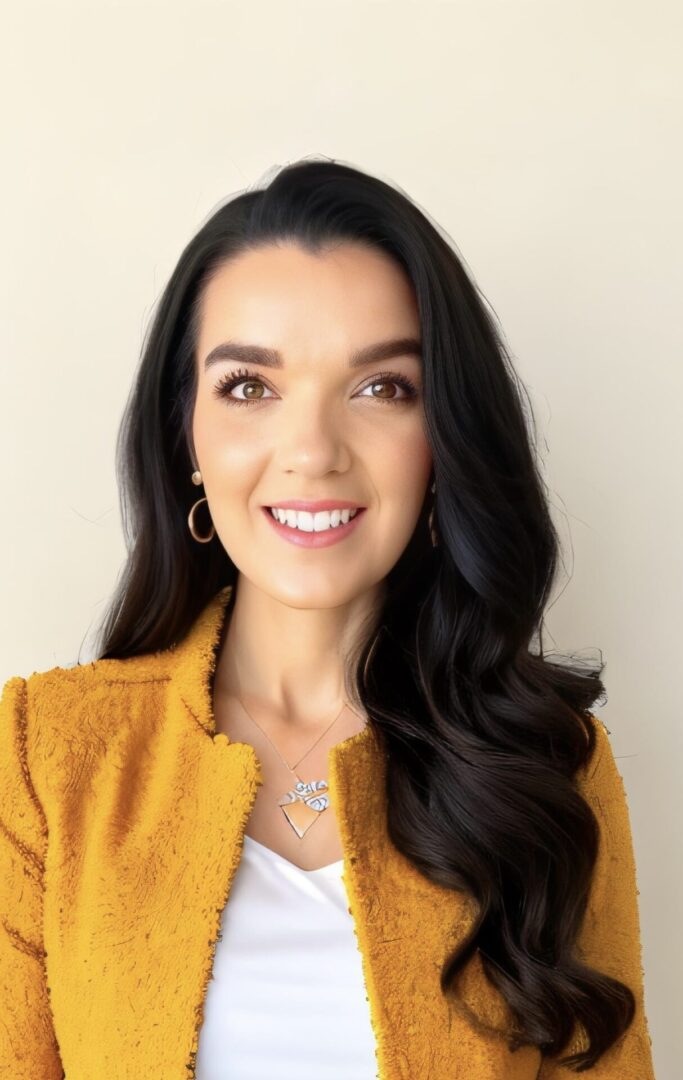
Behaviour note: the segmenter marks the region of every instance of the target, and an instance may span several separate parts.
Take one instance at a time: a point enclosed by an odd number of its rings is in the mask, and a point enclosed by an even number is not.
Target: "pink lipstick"
[[[283,524],[274,518],[269,507],[263,506],[262,510],[273,528],[284,539],[296,545],[308,548],[320,548],[330,546],[347,537],[353,532],[364,513],[366,508],[358,508],[357,514],[345,524],[341,523],[321,532],[305,531]],[[315,504],[315,512],[325,509],[342,509],[346,508],[343,500],[333,503],[328,501],[326,505]],[[310,503],[305,506],[287,504],[288,509],[309,509]],[[353,503],[348,507],[353,509]]]

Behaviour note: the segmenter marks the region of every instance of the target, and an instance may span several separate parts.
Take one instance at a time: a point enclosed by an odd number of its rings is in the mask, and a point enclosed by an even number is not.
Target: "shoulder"
[[[45,809],[61,804],[66,792],[69,798],[77,798],[80,778],[94,774],[103,758],[119,745],[125,746],[133,727],[142,741],[165,714],[171,663],[165,651],[123,659],[103,659],[67,667],[58,666],[23,677],[14,675],[4,683],[0,700],[0,768],[14,769],[18,759]]]
[[[115,704],[154,692],[155,686],[163,686],[170,679],[173,663],[170,649],[122,659],[101,659],[82,664],[76,663],[33,672],[26,677],[15,675],[6,680],[2,687],[1,698],[11,701],[14,708],[23,714],[28,739],[46,737],[49,742],[68,740],[70,732],[104,728],[116,717],[118,723],[127,710],[118,710]]]
[[[591,713],[590,719],[594,732],[594,744],[592,753],[585,765],[580,768],[576,776],[576,781],[582,794],[598,812],[603,811],[608,803],[625,803],[626,797],[624,782],[617,765],[611,742],[611,733],[603,721]]]
[[[78,694],[85,691],[150,682],[165,681],[170,677],[173,663],[172,650],[163,651],[118,659],[100,659],[81,664],[77,662],[64,666],[58,666],[42,671],[35,671],[25,679],[29,694],[40,696],[49,695],[53,696]]]

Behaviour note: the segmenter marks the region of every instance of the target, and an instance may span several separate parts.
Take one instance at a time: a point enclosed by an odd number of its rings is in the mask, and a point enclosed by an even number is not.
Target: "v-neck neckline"
[[[326,873],[330,874],[337,871],[343,866],[344,860],[343,858],[331,863],[310,870],[299,866],[277,852],[245,833],[243,838],[246,845],[256,849],[260,849],[262,853],[265,857],[277,862],[283,863],[288,868],[308,877]]]

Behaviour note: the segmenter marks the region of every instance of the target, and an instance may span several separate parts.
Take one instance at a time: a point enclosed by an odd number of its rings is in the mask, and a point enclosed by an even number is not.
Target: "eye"
[[[386,397],[380,398],[372,394],[368,395],[376,400],[389,404],[392,404],[414,399],[417,395],[417,390],[413,382],[407,377],[401,374],[388,372],[381,372],[374,376],[364,389],[374,390],[375,387],[384,384],[390,386],[392,382],[402,388],[405,393],[403,397]]]
[[[216,385],[214,389],[215,396],[225,398],[230,404],[245,405],[262,400],[264,397],[238,398],[230,396],[232,389],[240,384],[255,385],[267,389],[259,377],[246,369],[240,368],[233,372],[227,373]]]
[[[241,368],[227,374],[215,385],[214,392],[216,397],[223,398],[231,404],[242,405],[247,405],[269,399],[262,395],[239,398],[233,397],[231,393],[237,386],[244,383],[248,386],[261,386],[264,390],[268,389],[258,375],[246,369]],[[380,372],[374,376],[365,386],[363,390],[374,390],[378,385],[395,383],[404,391],[404,396],[379,397],[372,393],[366,396],[385,404],[396,404],[414,399],[418,392],[413,382],[406,376],[398,373]]]

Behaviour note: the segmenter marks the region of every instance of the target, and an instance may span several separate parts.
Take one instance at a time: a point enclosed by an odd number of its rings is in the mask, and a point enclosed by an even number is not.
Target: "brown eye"
[[[370,384],[370,389],[374,390],[379,387],[381,389],[388,391],[392,384],[387,380],[382,380]],[[396,396],[395,390],[394,392],[386,392],[381,395],[373,394],[369,396],[377,397],[378,396],[388,400],[393,400]]]
[[[417,391],[413,383],[405,376],[396,373],[384,372],[374,377],[371,383],[367,384],[364,390],[372,390],[373,392],[369,396],[379,401],[390,404],[402,402],[410,400],[417,396]],[[374,390],[379,387],[389,387],[392,383],[401,387],[404,392],[403,396],[395,393],[390,393],[379,396],[374,393]]]
[[[234,405],[246,405],[267,400],[263,393],[258,392],[259,388],[263,391],[268,389],[257,374],[241,368],[224,376],[216,385],[214,391],[215,395]],[[417,397],[417,389],[410,379],[401,374],[389,372],[380,372],[363,389],[359,395],[387,404],[401,403],[410,401]],[[374,392],[377,387],[388,388],[392,383],[402,389],[405,393],[386,392],[379,395]],[[232,396],[232,390],[241,384],[245,385],[244,397],[240,398]],[[365,390],[372,390],[370,394],[365,394]]]
[[[263,384],[253,380],[248,381],[244,379],[245,392],[244,390],[245,398],[258,399],[261,395],[252,392],[253,390],[264,389]]]
[[[215,395],[223,398],[231,404],[247,405],[251,402],[265,400],[262,394],[252,393],[250,389],[259,387],[263,390],[267,389],[256,373],[252,373],[245,369],[239,369],[224,376],[215,387]],[[230,392],[236,387],[245,383],[245,397],[241,398],[233,397]]]

